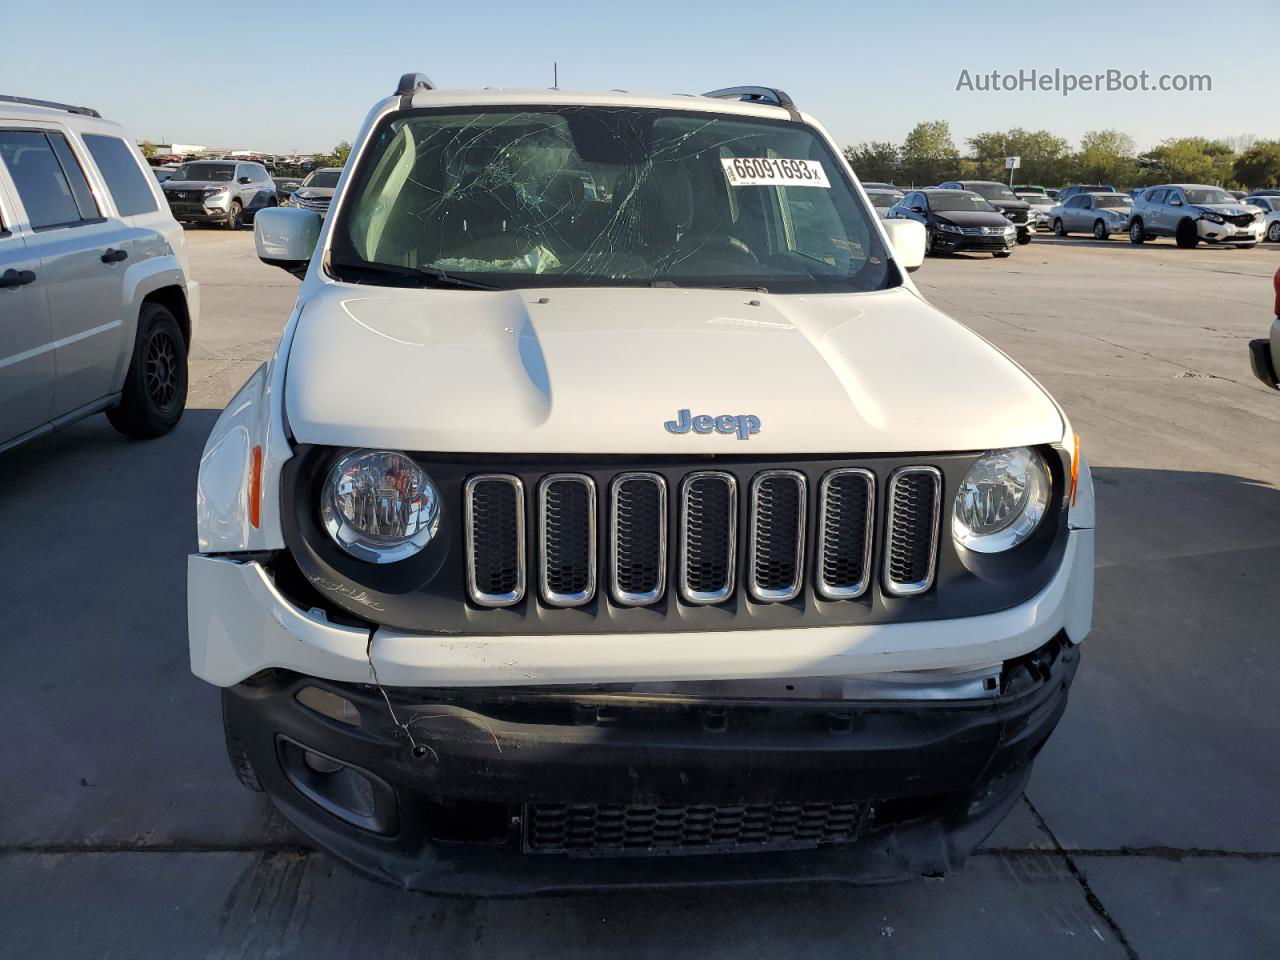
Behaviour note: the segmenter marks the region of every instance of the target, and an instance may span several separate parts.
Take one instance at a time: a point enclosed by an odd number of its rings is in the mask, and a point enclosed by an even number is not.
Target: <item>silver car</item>
[[[1115,233],[1125,233],[1128,229],[1133,202],[1130,196],[1120,193],[1077,193],[1050,209],[1049,218],[1054,234],[1062,238],[1073,233],[1088,233],[1098,240],[1105,240]]]
[[[112,425],[130,437],[156,437],[174,428],[186,407],[187,351],[199,319],[199,285],[190,279],[183,233],[166,208],[161,191],[130,135],[91,109],[0,96],[0,450],[95,413],[105,412]]]
[[[292,194],[286,205],[318,211],[323,217],[327,212],[342,172],[342,168],[321,168],[312,172]]]
[[[1050,213],[1056,202],[1045,193],[1029,190],[1015,190],[1015,194],[1030,205],[1036,231],[1048,231],[1051,227],[1051,220]]]
[[[1246,205],[1257,207],[1264,212],[1265,236],[1268,241],[1275,243],[1280,243],[1280,196],[1272,195],[1248,195],[1241,202]]]
[[[1263,238],[1265,215],[1261,208],[1243,203],[1221,187],[1199,184],[1165,184],[1149,188],[1141,193],[1134,204],[1129,225],[1129,236],[1132,243],[1139,244],[1148,239],[1164,236],[1173,237],[1179,247],[1192,248],[1202,241],[1246,247],[1254,246]]]
[[[889,210],[905,197],[903,192],[894,188],[888,188],[865,186],[867,195],[878,215],[883,219],[888,217]]]
[[[221,160],[200,160],[183,163],[163,185],[163,190],[174,218],[180,222],[217,224],[235,230],[252,221],[258,210],[277,205],[276,186],[262,163],[247,161]]]

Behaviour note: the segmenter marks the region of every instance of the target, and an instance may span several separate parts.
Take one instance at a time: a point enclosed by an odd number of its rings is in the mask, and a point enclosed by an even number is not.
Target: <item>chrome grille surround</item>
[[[737,540],[737,480],[732,474],[720,471],[696,471],[685,476],[681,482],[680,503],[680,564],[679,583],[680,595],[687,603],[699,605],[720,603],[732,596],[735,583]],[[718,533],[715,529],[702,530],[702,521],[691,521],[693,501],[704,496],[699,491],[708,484],[723,484],[727,502],[724,509],[725,529]],[[704,541],[707,536],[715,537],[723,535],[723,557],[724,573],[721,584],[716,589],[704,589],[706,584],[696,585],[691,582],[690,571],[695,564],[701,567],[716,560],[702,556],[707,547]]]
[[[885,537],[883,586],[887,594],[900,597],[917,595],[931,589],[936,572],[942,485],[941,472],[933,466],[913,465],[898,468],[891,476],[888,485]],[[907,579],[894,569],[903,565],[920,566],[919,558],[925,556],[923,575]],[[929,494],[932,502],[922,512],[908,499],[922,492]],[[919,550],[921,536],[927,539],[924,551]],[[923,483],[919,490],[913,485]]]
[[[646,606],[657,602],[664,596],[667,578],[667,483],[659,473],[631,472],[618,475],[610,482],[610,518],[609,537],[611,560],[611,593],[616,602],[625,606]],[[647,590],[624,589],[624,567],[632,568],[642,560],[635,555],[638,551],[634,538],[648,534],[656,539],[653,576],[654,586]],[[656,530],[635,532],[631,527],[635,522],[635,506],[623,502],[628,496],[628,488],[638,484],[651,485],[656,491]]]
[[[761,602],[786,602],[798,596],[804,584],[805,529],[807,513],[807,485],[805,475],[795,470],[774,469],[760,472],[752,478],[750,489],[748,560],[748,589],[753,598]],[[795,486],[795,514],[792,529],[773,529],[775,519],[786,524],[788,517],[775,518],[772,501],[775,495],[766,488],[788,481]],[[784,573],[789,565],[791,575],[780,585],[773,585],[773,577],[764,569],[766,565]],[[786,556],[776,556],[774,540],[780,541],[779,545]],[[767,559],[762,554],[775,555]]]
[[[871,471],[860,467],[833,469],[824,474],[819,484],[818,503],[818,541],[815,569],[816,589],[821,596],[830,600],[854,599],[863,595],[870,586],[875,526],[876,477]],[[848,564],[850,550],[840,549],[840,529],[857,519],[840,513],[842,506],[832,506],[832,496],[845,494],[833,489],[838,484],[843,484],[850,480],[862,483],[864,487],[865,506],[862,519],[862,534],[863,542],[860,558],[860,576],[851,583],[848,577],[834,578],[828,575],[829,569],[842,561]]]
[[[523,599],[526,591],[526,549],[524,485],[519,478],[508,474],[479,474],[468,478],[464,486],[464,536],[467,568],[466,573],[468,593],[471,600],[478,605],[489,607],[501,607],[514,605]],[[483,591],[477,577],[480,559],[477,549],[477,538],[492,536],[487,523],[482,531],[477,528],[477,517],[476,500],[479,488],[493,484],[504,484],[509,487],[515,501],[513,522],[514,534],[515,581],[511,590],[499,593]],[[480,554],[486,548],[481,545]]]
[[[591,601],[596,592],[597,562],[596,486],[594,480],[586,474],[572,473],[555,473],[543,477],[538,484],[538,517],[539,575],[542,598],[549,606],[562,607],[581,606]],[[552,581],[561,577],[575,559],[566,552],[575,547],[565,540],[575,532],[559,530],[566,520],[571,523],[581,522],[583,541],[576,545],[581,549],[581,587],[567,591],[557,590]],[[554,502],[558,495],[557,490],[561,485],[578,485],[586,492],[585,516],[579,518],[559,516],[563,506]]]

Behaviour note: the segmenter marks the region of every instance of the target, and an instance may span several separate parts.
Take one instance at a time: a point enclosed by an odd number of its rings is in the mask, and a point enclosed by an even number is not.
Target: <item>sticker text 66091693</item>
[[[820,161],[776,158],[744,158],[725,158],[721,160],[727,181],[732,186],[802,186],[830,188],[830,184]]]

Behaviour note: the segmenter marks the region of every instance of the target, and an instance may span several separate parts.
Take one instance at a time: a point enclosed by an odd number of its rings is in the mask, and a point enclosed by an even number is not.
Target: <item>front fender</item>
[[[198,551],[203,554],[234,553],[283,549],[284,541],[280,517],[280,481],[282,466],[294,455],[283,414],[284,378],[288,352],[298,314],[296,307],[272,359],[256,370],[220,415],[205,445],[198,472],[196,503]],[[253,522],[255,490],[257,501],[257,525]]]

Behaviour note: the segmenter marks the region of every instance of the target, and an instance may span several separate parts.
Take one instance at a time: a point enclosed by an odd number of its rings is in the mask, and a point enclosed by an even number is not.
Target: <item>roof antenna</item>
[[[558,62],[553,61],[553,89],[558,89]]]

